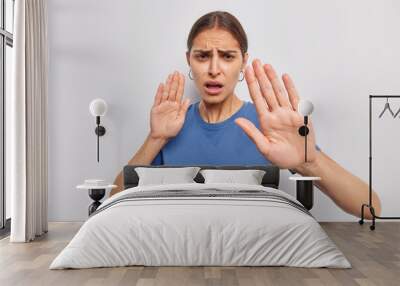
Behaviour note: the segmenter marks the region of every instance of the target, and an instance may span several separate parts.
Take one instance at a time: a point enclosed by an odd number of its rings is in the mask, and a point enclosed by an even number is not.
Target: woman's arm
[[[167,142],[167,139],[153,138],[150,134],[146,137],[145,141],[136,153],[128,163],[128,165],[149,165],[154,159],[163,147]],[[114,184],[119,187],[113,189],[110,193],[110,197],[115,194],[123,190],[123,170],[117,176],[115,180],[114,179]]]
[[[263,65],[260,60],[253,60],[252,65],[246,68],[245,75],[250,95],[255,105],[259,122],[259,128],[246,118],[238,118],[234,121],[239,125],[255,144],[259,151],[273,164],[283,169],[294,169],[299,173],[306,176],[316,176],[321,177],[321,181],[314,183],[345,211],[360,217],[361,205],[368,202],[369,185],[347,171],[324,153],[315,149],[315,134],[311,119],[309,119],[309,129],[307,151],[307,162],[305,164],[304,137],[299,134],[298,130],[304,123],[304,117],[297,111],[300,100],[297,90],[290,76],[286,74],[282,75],[283,86],[272,66],[268,64]],[[381,214],[381,202],[374,191],[372,199],[376,215]],[[366,218],[371,219],[371,215],[367,211]]]
[[[369,185],[359,178],[347,171],[327,155],[321,151],[317,151],[316,159],[311,163],[305,163],[294,169],[297,172],[304,176],[316,176],[321,177],[321,181],[315,181],[315,185],[335,202],[343,210],[358,217],[361,217],[361,207],[362,203],[369,204]],[[381,215],[381,203],[376,193],[372,190],[372,199],[375,215]],[[365,219],[372,219],[372,216],[369,211],[365,208]]]
[[[176,71],[169,75],[164,85],[162,82],[158,87],[150,113],[150,132],[143,144],[133,157],[128,163],[130,165],[136,164],[149,165],[167,142],[171,138],[176,136],[182,127],[185,119],[186,113],[190,104],[190,100],[188,99],[182,100],[184,89],[184,75]],[[115,179],[114,184],[118,186],[110,192],[110,196],[123,190],[123,171],[121,171]]]

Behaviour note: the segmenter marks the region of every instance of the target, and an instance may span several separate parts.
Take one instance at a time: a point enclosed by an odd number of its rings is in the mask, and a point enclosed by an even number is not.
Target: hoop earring
[[[243,75],[241,79],[237,80],[240,82],[242,82],[244,79],[244,75],[243,71],[241,71],[239,72]]]
[[[191,74],[192,70],[190,68],[188,75],[191,80],[195,79],[191,76]]]

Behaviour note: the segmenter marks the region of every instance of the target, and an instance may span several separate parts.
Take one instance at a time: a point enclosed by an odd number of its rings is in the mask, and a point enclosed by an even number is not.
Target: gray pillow
[[[201,167],[187,167],[165,168],[161,168],[157,167],[153,168],[149,167],[136,167],[135,170],[139,177],[138,186],[149,185],[175,184],[184,183],[197,183],[193,180],[197,174]]]
[[[204,169],[199,172],[204,177],[205,183],[231,183],[248,184],[261,185],[264,176],[267,171],[261,170],[252,169],[240,170],[234,170],[212,169]]]

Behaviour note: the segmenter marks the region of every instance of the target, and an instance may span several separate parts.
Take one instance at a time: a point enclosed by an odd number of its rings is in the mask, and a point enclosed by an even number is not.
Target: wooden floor
[[[253,285],[257,286],[264,285],[347,285],[400,285],[400,222],[378,222],[376,231],[370,231],[367,223],[361,226],[356,223],[320,223],[332,239],[344,253],[354,268],[345,270],[341,269],[314,269],[283,267],[126,267],[71,270],[48,270],[49,265],[56,256],[66,245],[80,227],[82,223],[49,223],[49,230],[47,234],[31,243],[9,243],[9,237],[0,241],[0,286],[35,285],[66,285],[70,286],[81,285],[166,285],[170,286],[187,285]]]

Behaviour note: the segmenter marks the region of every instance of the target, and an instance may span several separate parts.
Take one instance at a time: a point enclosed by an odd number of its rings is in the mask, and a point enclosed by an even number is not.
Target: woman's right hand
[[[182,101],[182,97],[184,90],[184,84],[185,80],[184,75],[176,71],[169,75],[165,83],[166,84],[160,83],[154,101],[154,103],[151,109],[150,120],[150,137],[157,139],[162,139],[167,140],[177,135],[181,129],[185,120],[186,112],[190,104],[190,100],[186,99]]]

